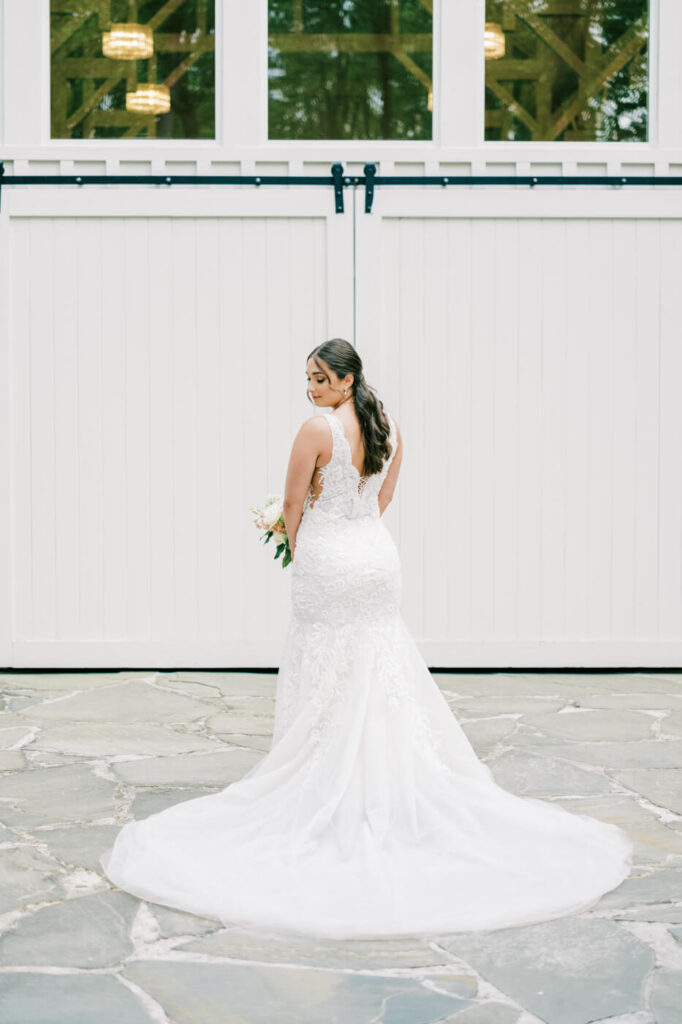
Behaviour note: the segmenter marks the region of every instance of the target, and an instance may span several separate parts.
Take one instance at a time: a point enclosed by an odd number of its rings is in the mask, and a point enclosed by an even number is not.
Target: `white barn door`
[[[346,190],[346,214],[334,214],[332,190],[316,188],[61,189],[4,189],[0,225],[0,346],[3,428],[0,432],[0,664],[8,666],[276,666],[289,613],[289,578],[258,541],[247,506],[282,488],[291,439],[310,409],[305,397],[305,356],[314,345],[331,336],[355,338],[368,375],[401,425],[406,449],[400,488],[385,516],[403,557],[403,615],[432,666],[678,666],[682,661],[682,406],[678,399],[682,362],[677,308],[682,210],[676,193],[654,190],[377,189],[372,214],[363,214],[362,189],[357,194],[354,298],[352,195]]]
[[[372,213],[357,217],[357,345],[402,429],[406,454],[393,522],[403,561],[403,612],[430,666],[679,666],[682,662],[682,353],[680,321],[682,213],[679,193],[658,189],[453,189],[378,187]]]
[[[277,665],[290,607],[290,576],[260,542],[247,507],[282,489],[291,439],[311,408],[305,397],[305,356],[320,341],[336,335],[352,338],[352,216],[335,214],[331,188],[68,188],[4,189],[0,257],[4,269],[2,303],[3,426],[0,455],[4,491],[2,510],[0,665],[9,666],[239,666]]]

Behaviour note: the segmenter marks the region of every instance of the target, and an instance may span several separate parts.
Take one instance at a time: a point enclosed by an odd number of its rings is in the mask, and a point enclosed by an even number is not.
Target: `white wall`
[[[321,338],[352,335],[353,216],[334,214],[325,190],[257,196],[203,189],[170,193],[52,190],[21,189],[7,195],[3,237],[9,239],[10,461],[6,485],[12,521],[6,601],[14,623],[5,622],[5,655],[16,665],[276,665],[289,611],[288,578],[260,547],[246,508],[270,491],[281,491],[291,439],[310,409],[304,398],[304,356]],[[678,471],[682,418],[676,392],[682,366],[677,311],[682,214],[680,200],[647,188],[634,197],[625,191],[421,192],[401,188],[378,195],[373,215],[357,214],[357,341],[367,371],[404,431],[405,456],[398,497],[386,514],[403,559],[404,614],[431,665],[674,665],[682,654],[682,479]]]
[[[676,309],[682,207],[679,188],[377,188],[372,215],[364,215],[363,190],[345,189],[345,214],[334,215],[332,188],[4,188],[0,213],[0,665],[276,665],[288,614],[289,579],[258,544],[246,506],[282,486],[291,439],[310,408],[304,397],[304,355],[327,336],[354,337],[370,376],[403,428],[406,450],[399,493],[386,515],[404,559],[404,614],[430,665],[680,665],[682,641],[679,450],[682,432],[674,394],[680,371]],[[383,174],[682,173],[682,72],[676,48],[682,33],[682,4],[652,0],[652,139],[646,144],[484,144],[480,0],[435,3],[436,73],[435,138],[433,144],[377,142],[270,143],[266,138],[266,1],[220,3],[218,137],[215,142],[90,142],[49,140],[48,0],[2,0],[1,153],[9,173],[326,173],[338,159],[352,175],[373,159]]]

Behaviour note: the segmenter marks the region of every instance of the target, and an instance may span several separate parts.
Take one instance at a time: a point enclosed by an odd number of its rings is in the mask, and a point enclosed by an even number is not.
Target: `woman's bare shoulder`
[[[313,414],[305,419],[301,425],[300,430],[305,432],[311,436],[322,435],[329,432],[329,426],[327,422],[327,416],[324,414]]]
[[[330,435],[330,428],[328,423],[324,422],[326,419],[326,415],[314,414],[302,421],[297,433],[297,440],[301,440],[309,442],[316,442],[323,441]]]

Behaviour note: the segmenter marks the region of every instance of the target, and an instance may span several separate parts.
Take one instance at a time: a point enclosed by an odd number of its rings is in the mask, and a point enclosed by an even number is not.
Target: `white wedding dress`
[[[352,463],[350,446],[337,415],[327,412],[334,452],[322,472],[323,490],[316,500],[306,497],[292,564],[292,615],[278,676],[274,736],[270,750],[246,776],[219,792],[183,802],[124,826],[100,862],[113,883],[141,898],[259,931],[342,938],[432,934],[529,924],[584,910],[629,876],[634,844],[620,827],[536,798],[518,797],[498,786],[490,769],[480,761],[434,681],[400,614],[401,574],[398,550],[380,515],[377,498],[391,460],[376,475],[362,479]],[[392,453],[397,441],[390,416]]]

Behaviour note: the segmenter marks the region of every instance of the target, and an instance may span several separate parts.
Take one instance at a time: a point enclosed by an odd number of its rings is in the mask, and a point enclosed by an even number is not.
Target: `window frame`
[[[52,139],[50,135],[50,103],[49,0],[22,0],[21,4],[0,2],[0,47],[4,72],[0,86],[0,137],[8,160],[14,148],[29,149],[45,159],[70,159],[72,153],[102,154],[102,159],[114,159],[118,153],[162,162],[162,154],[182,153],[204,162],[214,159],[241,160],[243,167],[258,160],[343,160],[402,157],[427,161],[456,160],[469,161],[475,174],[491,159],[523,166],[528,160],[547,160],[568,165],[582,161],[613,163],[631,156],[635,162],[646,154],[664,164],[663,150],[682,149],[682,65],[676,48],[682,35],[682,4],[677,0],[650,0],[649,135],[647,142],[575,142],[502,141],[484,140],[484,61],[482,41],[486,0],[434,0],[433,140],[271,140],[267,138],[268,79],[267,0],[216,0],[216,138],[207,140],[157,139]],[[680,160],[679,154],[670,153],[667,159]],[[236,23],[240,32],[227,30]]]

